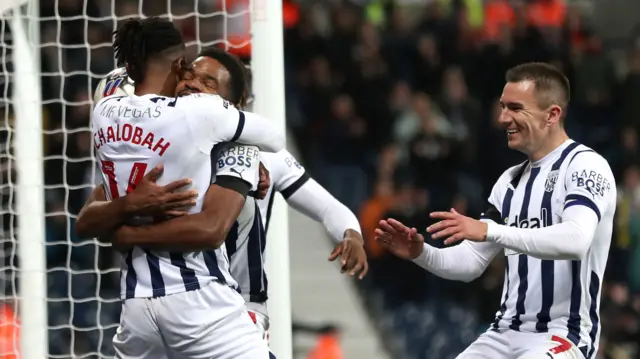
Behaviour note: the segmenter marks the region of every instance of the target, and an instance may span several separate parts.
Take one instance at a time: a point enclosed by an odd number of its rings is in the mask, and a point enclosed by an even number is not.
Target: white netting
[[[98,179],[93,157],[89,124],[93,90],[102,77],[115,67],[111,46],[111,35],[120,20],[143,16],[168,16],[182,30],[191,54],[195,54],[201,47],[219,44],[248,50],[249,0],[40,0],[40,15],[44,128],[47,274],[49,353],[50,358],[95,357],[110,357],[113,353],[111,342],[120,317],[118,257],[110,248],[92,240],[80,240],[73,234],[75,217]],[[10,31],[3,20],[1,32],[3,69],[0,84],[4,87],[2,105],[5,120],[0,126],[0,171],[2,210],[0,255],[4,258],[0,279],[6,300],[0,311],[0,357],[6,357],[14,348],[11,337],[8,345],[4,345],[5,331],[14,324],[20,269],[16,248],[17,236],[15,216],[14,189],[16,174],[12,169],[13,149],[10,144],[13,133],[13,112],[10,104],[12,75]]]

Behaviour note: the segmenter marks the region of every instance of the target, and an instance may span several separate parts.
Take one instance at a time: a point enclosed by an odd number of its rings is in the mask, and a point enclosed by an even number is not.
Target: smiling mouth
[[[509,129],[506,131],[508,135],[514,134],[519,132],[519,130],[515,129]]]

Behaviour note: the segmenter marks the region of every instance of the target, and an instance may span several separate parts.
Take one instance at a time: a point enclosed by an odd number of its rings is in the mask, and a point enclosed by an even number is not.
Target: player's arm
[[[443,248],[437,248],[426,243],[423,244],[423,251],[413,262],[432,273],[440,277],[451,280],[458,280],[468,282],[472,281],[482,275],[491,262],[502,249],[502,248],[495,244],[486,242],[477,242],[465,241],[456,246]],[[481,220],[488,223],[493,223],[500,218],[500,213],[491,205]]]
[[[164,186],[159,186],[155,183],[163,171],[163,166],[157,166],[147,173],[132,192],[125,196],[108,201],[104,185],[98,186],[94,189],[77,217],[75,227],[76,234],[81,238],[91,238],[107,236],[118,227],[134,216],[156,215],[171,216],[180,216],[187,213],[181,208],[193,206],[197,195],[195,191],[174,192],[189,184],[190,180],[186,179],[174,181]]]
[[[336,242],[341,242],[344,238],[347,231],[351,230],[361,235],[361,230],[357,217],[345,206],[334,197],[323,187],[310,177],[303,166],[285,149],[276,154],[270,155],[271,176],[275,189],[280,192],[290,206],[306,216],[322,224]]]
[[[519,228],[506,226],[495,223],[489,224],[487,231],[487,241],[515,251],[533,256],[541,259],[578,260],[582,259],[589,249],[594,238],[597,226],[602,216],[615,208],[616,189],[613,174],[606,160],[594,152],[583,152],[574,157],[568,167],[563,185],[567,188],[561,223],[542,228]]]
[[[81,210],[76,220],[75,229],[77,235],[81,238],[91,238],[103,236],[112,231],[123,223],[130,215],[125,197],[119,198],[112,201],[107,201],[105,189],[103,185],[99,185],[94,189]]]
[[[256,154],[250,158],[247,167],[238,172],[238,167],[224,166],[218,169],[215,181],[209,188],[205,195],[201,212],[169,220],[156,224],[140,226],[121,226],[115,233],[111,243],[117,248],[126,248],[134,245],[157,250],[195,251],[218,248],[222,245],[230,229],[240,213],[244,204],[246,196],[251,189],[255,189],[257,184],[259,161],[257,148],[249,146],[237,146]]]
[[[204,148],[207,152],[212,145],[224,142],[235,142],[247,145],[257,146],[260,150],[268,152],[276,152],[285,148],[285,138],[284,129],[280,128],[275,122],[253,113],[240,111],[217,95],[203,94],[195,94],[188,97],[194,108],[187,110],[195,115],[187,119],[192,127],[193,134],[204,143]]]

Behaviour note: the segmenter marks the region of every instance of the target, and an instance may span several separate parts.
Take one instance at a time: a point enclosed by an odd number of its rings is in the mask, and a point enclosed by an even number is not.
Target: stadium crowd
[[[492,320],[499,302],[504,264],[497,259],[483,277],[470,284],[449,282],[435,278],[416,266],[389,256],[373,242],[372,232],[380,218],[394,217],[423,230],[427,225],[430,210],[454,208],[461,213],[480,215],[491,185],[503,171],[523,158],[507,148],[504,131],[497,126],[498,102],[506,68],[524,61],[551,61],[566,72],[573,84],[571,107],[566,121],[571,137],[601,152],[610,162],[618,178],[619,206],[602,304],[603,334],[599,358],[623,359],[637,357],[640,322],[640,171],[638,159],[638,132],[640,128],[640,47],[627,47],[623,61],[615,61],[579,7],[568,6],[560,0],[531,0],[517,3],[506,0],[467,0],[397,1],[408,5],[393,5],[394,1],[286,1],[285,60],[288,123],[306,166],[321,183],[360,216],[372,270],[359,289],[390,351],[398,358],[450,358],[460,351]],[[45,126],[48,265],[51,354],[65,357],[74,352],[112,355],[111,341],[119,315],[118,278],[111,249],[74,238],[73,221],[96,180],[88,129],[92,91],[99,78],[114,68],[110,45],[114,8],[117,16],[167,13],[166,2],[148,1],[113,0],[109,1],[63,0],[40,3]],[[228,33],[219,6],[222,1],[180,1],[173,1],[171,11],[188,39],[211,43]],[[15,218],[7,210],[3,223],[6,230]],[[4,244],[5,253],[11,253],[9,241]],[[4,193],[5,202],[12,201],[12,195]],[[7,291],[15,290],[7,279]]]
[[[342,4],[326,10],[313,7],[285,37],[289,82],[287,97],[289,121],[304,149],[307,166],[316,169],[314,175],[335,195],[354,210],[359,211],[373,269],[362,291],[371,309],[382,311],[378,318],[389,340],[389,345],[399,358],[452,358],[492,321],[499,302],[504,264],[497,259],[483,277],[472,284],[453,283],[438,279],[412,264],[398,260],[380,250],[372,235],[379,219],[393,217],[422,230],[429,225],[429,211],[451,208],[477,216],[483,208],[492,185],[503,170],[525,159],[506,147],[505,131],[498,126],[499,102],[506,69],[516,64],[531,61],[549,62],[564,70],[573,85],[572,100],[566,123],[572,138],[593,148],[607,157],[617,177],[620,197],[616,231],[612,246],[602,307],[603,333],[600,358],[636,357],[638,314],[640,310],[638,291],[638,233],[640,202],[640,177],[638,157],[640,47],[627,48],[623,74],[579,7],[572,7],[555,0],[514,2],[496,0],[483,2],[465,1],[431,1],[424,5],[393,6],[373,1],[363,8]],[[330,20],[330,31],[321,27],[317,17],[324,12]]]

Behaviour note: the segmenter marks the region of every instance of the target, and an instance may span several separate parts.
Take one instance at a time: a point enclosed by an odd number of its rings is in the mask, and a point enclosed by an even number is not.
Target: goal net
[[[115,68],[111,45],[112,33],[123,19],[135,17],[161,16],[170,18],[182,30],[190,55],[194,54],[203,47],[217,45],[232,49],[243,58],[250,55],[250,27],[249,0],[39,0],[40,14],[39,19],[40,35],[43,136],[44,170],[44,219],[46,270],[46,316],[48,343],[45,351],[50,358],[93,358],[113,356],[112,338],[115,334],[120,312],[119,285],[120,256],[109,247],[94,240],[79,239],[74,232],[75,218],[100,177],[95,162],[89,124],[94,89],[101,78]],[[31,333],[18,330],[20,311],[31,310],[21,302],[23,289],[31,285],[25,278],[19,247],[21,242],[19,226],[30,222],[17,220],[16,202],[20,200],[15,181],[29,173],[17,173],[15,152],[16,112],[12,98],[16,83],[13,33],[10,24],[11,12],[4,12],[0,31],[3,67],[0,83],[4,90],[0,105],[5,120],[0,124],[0,187],[2,220],[0,224],[0,254],[3,258],[0,282],[3,293],[0,310],[0,358],[12,358],[20,348],[20,336],[27,339]]]

